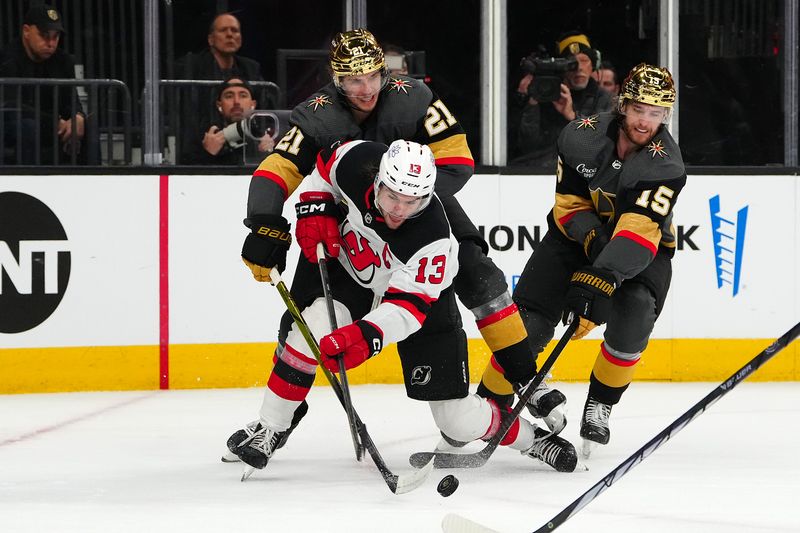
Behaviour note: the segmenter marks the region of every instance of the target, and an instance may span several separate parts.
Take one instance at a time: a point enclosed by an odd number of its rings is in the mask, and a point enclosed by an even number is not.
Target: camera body
[[[520,65],[523,71],[534,76],[533,82],[528,87],[528,95],[540,102],[550,102],[560,99],[560,86],[568,72],[578,70],[578,61],[574,56],[566,57],[550,57],[537,54],[532,54],[521,60]]]
[[[224,127],[222,131],[226,142],[230,147],[235,149],[243,146],[248,139],[258,142],[268,130],[260,118],[264,114],[252,113],[242,119],[232,123]]]

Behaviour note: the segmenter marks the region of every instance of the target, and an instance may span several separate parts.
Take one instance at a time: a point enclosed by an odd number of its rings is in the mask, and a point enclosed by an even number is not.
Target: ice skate
[[[245,465],[241,480],[244,481],[252,474],[255,469],[263,469],[266,465],[278,447],[286,432],[276,432],[265,427],[257,420],[246,425],[244,429],[236,431],[228,440],[227,444],[230,451],[236,455]]]
[[[582,454],[584,458],[588,458],[594,449],[599,444],[606,445],[610,439],[609,419],[612,407],[613,406],[599,402],[591,397],[587,397],[581,421],[580,435],[583,439]]]
[[[222,454],[221,459],[221,461],[225,463],[233,463],[240,462],[240,460],[238,456],[229,450],[227,450]]]
[[[535,439],[533,445],[528,449],[521,452],[524,455],[540,460],[560,472],[571,472],[575,471],[578,465],[577,453],[573,445],[568,441],[556,435],[554,435],[542,428],[536,427],[534,433]]]
[[[299,424],[303,417],[307,414],[308,408],[308,403],[304,400],[297,408],[294,413],[290,427],[285,431],[280,433],[280,436],[275,450],[282,448],[285,444],[293,431]],[[234,463],[242,461],[235,452],[229,449],[221,456],[221,461],[225,463]],[[228,446],[230,449],[230,440],[233,436],[228,441]]]
[[[546,383],[542,381],[528,400],[527,407],[528,411],[536,418],[543,420],[553,435],[556,435],[564,429],[567,423],[564,407],[566,403],[566,397],[559,390],[549,388]],[[523,395],[527,388],[527,385],[518,388],[517,395]]]

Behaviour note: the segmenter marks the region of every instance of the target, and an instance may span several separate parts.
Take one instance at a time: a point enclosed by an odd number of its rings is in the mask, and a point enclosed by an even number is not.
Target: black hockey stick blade
[[[661,446],[717,401],[787,346],[800,335],[800,323],[798,323],[786,333],[757,355],[717,387],[639,449],[544,525],[537,529],[532,533],[546,533],[556,529],[577,513]]]
[[[494,436],[489,440],[484,448],[475,453],[419,452],[412,454],[409,459],[410,464],[415,467],[426,464],[433,457],[435,468],[475,468],[482,467],[489,459],[499,445],[513,423],[519,416],[536,388],[544,379],[578,327],[579,319],[573,318],[566,330],[524,393],[519,399],[509,415],[503,422]]]
[[[346,368],[343,357],[339,357],[339,374],[341,381],[342,396],[355,453],[356,460],[360,462],[363,457],[363,446],[359,438],[354,415],[354,410],[350,393],[349,384],[347,377]],[[327,259],[324,246],[321,242],[317,244],[316,250],[323,292],[326,303],[331,331],[337,329],[338,327],[330,284],[330,280],[327,267]]]
[[[420,486],[425,480],[433,469],[433,461],[428,467],[402,476],[392,473],[378,451],[359,416],[354,409],[353,414],[361,441],[390,490],[397,495],[408,492]],[[290,313],[309,346],[323,373],[330,384],[341,405],[345,406],[341,387],[338,380],[322,363],[319,347],[288,289],[282,280],[276,268],[270,270],[271,282],[276,288]]]

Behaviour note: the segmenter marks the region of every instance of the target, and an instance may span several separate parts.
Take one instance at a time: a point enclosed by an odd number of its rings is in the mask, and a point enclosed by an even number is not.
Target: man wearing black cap
[[[241,25],[237,17],[231,13],[221,13],[216,15],[209,25],[207,39],[207,47],[198,52],[190,52],[177,60],[175,66],[175,75],[181,80],[225,80],[233,77],[253,81],[264,81],[261,71],[261,65],[255,60],[242,56],[238,53],[242,45]],[[181,93],[181,113],[184,126],[180,162],[190,164],[194,163],[186,159],[186,155],[194,151],[194,141],[186,133],[196,131],[216,118],[207,108],[215,96],[213,89],[203,87],[192,87],[191,90]],[[274,109],[277,104],[265,89],[250,92],[261,104],[262,109]]]
[[[36,122],[35,117],[37,93],[33,88],[22,86],[21,99],[17,99],[17,85],[6,86],[5,114],[0,115],[7,145],[16,149],[20,137],[22,151],[16,156],[17,163],[28,164],[50,164],[67,163],[73,152],[77,154],[84,131],[84,113],[75,88],[61,88],[58,92],[57,107],[53,105],[53,86],[42,85],[38,99],[40,120]],[[21,37],[8,45],[0,53],[0,77],[11,78],[75,78],[74,59],[58,47],[64,29],[59,12],[51,6],[37,5],[30,8],[24,16]],[[54,116],[58,117],[56,131],[59,141],[59,146],[54,146],[52,125]],[[35,150],[37,144],[41,147],[40,156],[37,161]],[[64,154],[60,154],[59,147],[63,150]]]
[[[521,79],[517,90],[523,105],[516,141],[517,152],[509,163],[533,166],[555,171],[556,159],[556,141],[561,130],[571,121],[581,117],[586,117],[610,110],[612,106],[610,95],[599,87],[592,74],[599,64],[599,53],[592,48],[586,35],[575,31],[561,35],[556,44],[556,51],[561,58],[574,58],[578,65],[565,73],[558,98],[551,102],[539,102],[530,95],[529,89],[534,79],[534,74],[528,73]]]
[[[210,126],[203,133],[201,142],[193,138],[191,148],[186,155],[185,162],[189,164],[232,165],[242,165],[244,161],[244,149],[245,135],[242,129],[235,126],[247,117],[250,112],[256,109],[257,102],[253,97],[252,88],[248,82],[240,78],[229,78],[218,86],[215,104],[215,116]],[[263,134],[258,145],[258,150],[263,153],[271,151],[274,144],[273,139],[267,134]]]

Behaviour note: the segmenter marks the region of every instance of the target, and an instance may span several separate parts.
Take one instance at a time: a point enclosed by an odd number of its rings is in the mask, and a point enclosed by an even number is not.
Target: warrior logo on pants
[[[419,385],[423,386],[429,383],[431,379],[431,366],[417,366],[412,370],[411,375],[411,385]]]

